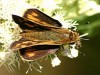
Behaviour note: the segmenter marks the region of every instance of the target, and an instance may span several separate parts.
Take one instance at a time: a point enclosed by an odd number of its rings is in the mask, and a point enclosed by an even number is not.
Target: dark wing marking
[[[59,28],[61,27],[50,26],[39,24],[35,22],[22,17],[16,15],[12,15],[12,17],[16,24],[17,23],[19,25],[22,30],[28,29],[31,30],[45,30],[53,28]]]
[[[53,26],[60,27],[62,26],[60,22],[59,21],[52,18],[42,12],[37,9],[28,9],[25,13],[23,17],[24,17],[37,23],[49,26]]]

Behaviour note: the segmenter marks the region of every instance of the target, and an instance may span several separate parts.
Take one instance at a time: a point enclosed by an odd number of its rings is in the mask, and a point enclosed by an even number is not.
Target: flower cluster
[[[8,70],[13,71],[14,71],[13,66],[17,66],[15,64],[17,61],[19,69],[20,67],[20,55],[16,52],[14,52],[9,49],[10,45],[13,41],[18,40],[20,37],[19,33],[21,32],[20,28],[14,23],[11,16],[13,15],[11,14],[15,14],[21,16],[23,15],[25,10],[29,8],[33,8],[34,7],[30,5],[24,1],[16,0],[0,0],[0,66],[2,65],[6,66]],[[76,31],[77,27],[75,26],[77,25],[75,21],[69,20],[65,21],[67,20],[64,20],[63,16],[64,12],[63,14],[59,12],[60,13],[54,13],[57,14],[52,17],[58,20],[62,23],[63,27],[66,28],[64,27],[69,28],[74,27]],[[69,47],[66,48],[69,50],[65,50],[62,54],[65,56],[69,56],[67,57],[73,58],[78,56],[78,50],[75,49],[76,45],[75,43],[73,46],[72,44],[70,49],[68,49]],[[40,72],[41,72],[42,67],[35,61],[25,61],[28,62],[29,66],[29,67],[26,73],[33,68]],[[60,65],[61,61],[60,60],[55,53],[53,58],[52,56],[51,59],[51,63],[53,67]],[[54,8],[54,6],[56,10],[57,7],[58,9],[57,3],[54,2],[54,0],[52,0],[53,7],[48,6],[42,6],[46,3],[44,1],[41,5],[42,7],[46,7],[46,8],[43,9],[47,9],[47,7],[50,9],[53,10],[55,9],[51,9],[52,8]],[[37,64],[39,66],[40,70],[38,70],[35,66],[34,68],[33,63]]]

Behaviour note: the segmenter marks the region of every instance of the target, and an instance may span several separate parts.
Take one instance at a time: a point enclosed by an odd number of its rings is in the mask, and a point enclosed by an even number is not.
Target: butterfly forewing
[[[49,26],[40,24],[36,22],[31,21],[27,19],[16,15],[12,15],[12,17],[16,24],[17,23],[19,25],[22,30],[28,29],[29,30],[38,30],[36,31],[41,30],[47,30],[53,28],[55,29],[56,28],[60,29],[58,28],[60,27]]]
[[[25,13],[23,17],[27,18],[28,19],[43,25],[50,26],[54,26],[61,27],[62,26],[60,22],[59,21],[54,19],[43,13],[37,9],[28,9]]]
[[[22,41],[21,40],[13,42],[11,46],[10,45],[10,49],[14,50],[18,50],[19,49],[28,47],[32,46],[43,45],[59,45],[61,44],[57,44],[53,41],[48,41],[50,42],[46,41],[33,41],[27,40],[29,41]]]

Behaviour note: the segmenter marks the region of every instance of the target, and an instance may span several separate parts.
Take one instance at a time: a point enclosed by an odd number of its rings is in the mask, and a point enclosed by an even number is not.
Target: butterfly
[[[60,46],[63,46],[65,44],[75,43],[80,42],[80,38],[78,33],[69,29],[63,28],[62,29],[62,24],[57,20],[54,19],[50,17],[44,13],[37,9],[29,9],[24,13],[23,17],[21,17],[17,15],[12,15],[12,20],[13,18],[14,22],[18,24],[18,25],[22,30],[21,34],[20,32],[21,38],[17,41],[15,41],[11,44],[10,49],[14,51],[18,50],[22,58],[26,60],[33,60],[33,61],[45,56],[47,56],[47,55],[56,53],[60,48]]]

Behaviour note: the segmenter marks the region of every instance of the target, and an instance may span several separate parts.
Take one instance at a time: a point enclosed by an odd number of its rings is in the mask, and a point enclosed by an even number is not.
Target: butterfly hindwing
[[[24,49],[26,50],[21,49],[19,52],[22,57],[22,59],[23,57],[25,61],[26,60],[31,61],[36,60],[40,58],[44,57],[50,54],[54,54],[57,50],[58,49],[52,49],[44,50],[34,51],[34,49],[30,50],[28,49]]]
[[[48,55],[48,54],[52,54],[56,52],[58,50],[59,46],[47,45],[39,45],[41,46],[38,45],[36,46],[34,46],[20,49],[19,52],[22,57],[27,60],[36,60],[40,58]]]

